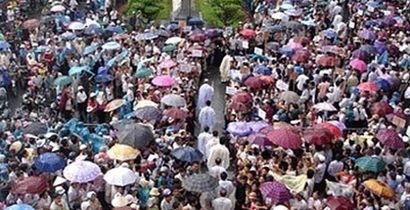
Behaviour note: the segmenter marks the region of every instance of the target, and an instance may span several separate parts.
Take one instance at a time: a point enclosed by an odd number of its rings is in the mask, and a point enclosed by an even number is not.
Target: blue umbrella
[[[263,65],[260,65],[256,67],[255,70],[256,73],[266,75],[270,75],[272,74],[272,70],[267,67]]]
[[[159,36],[166,37],[170,37],[171,34],[167,31],[163,29],[161,29],[156,31],[155,30],[155,34]]]
[[[9,49],[10,48],[10,44],[8,42],[4,41],[0,41],[0,49],[1,51],[5,51]]]
[[[97,50],[97,46],[93,44],[92,45],[85,47],[83,51],[83,55],[87,55],[92,53],[96,51]]]
[[[109,27],[105,28],[105,32],[106,31],[113,33],[120,34],[118,33],[123,33],[125,32],[123,28],[120,26],[107,26]]]
[[[0,181],[5,182],[7,182],[9,179],[9,172],[8,165],[4,163],[0,163]]]
[[[231,134],[235,136],[244,137],[244,136],[248,136],[252,131],[251,127],[245,122],[232,122],[228,124],[227,131]]]
[[[71,68],[70,67],[69,74],[70,76],[77,75],[77,74],[81,74],[83,72],[87,72],[91,74],[94,74],[90,71],[90,67],[86,66],[75,66]]]
[[[178,29],[179,28],[178,24],[172,23],[167,26],[167,30],[172,31],[174,31]]]
[[[176,149],[172,151],[172,155],[177,159],[186,162],[191,163],[193,162],[202,160],[203,154],[198,150],[189,146],[184,146],[186,147],[181,147]]]
[[[142,34],[144,35],[142,36],[143,40],[152,40],[158,38],[158,35],[152,32],[147,32]]]
[[[286,55],[287,57],[291,57],[293,53],[293,49],[289,47],[285,46],[284,46],[278,50],[280,51],[279,52],[282,54]]]
[[[268,61],[266,60],[268,60],[266,56],[257,54],[252,54],[251,56],[251,60]]]
[[[102,48],[106,50],[113,50],[121,48],[121,45],[118,43],[114,41],[110,41],[112,42],[108,42],[103,45]]]
[[[104,75],[98,75],[95,77],[95,81],[98,83],[104,83],[109,82],[114,80],[114,77],[112,75],[106,74],[102,74]]]
[[[303,23],[301,24],[311,27],[315,27],[316,26],[316,22],[315,24],[314,20],[305,20],[300,22]]]
[[[391,90],[391,86],[389,82],[387,80],[379,78],[379,79],[376,80],[376,84],[380,87],[379,88],[385,91],[389,91]]]
[[[5,208],[5,210],[35,210],[32,206],[25,204],[17,204],[13,205],[9,207]]]
[[[72,40],[76,38],[76,35],[74,33],[70,32],[67,31],[60,35],[63,40]]]
[[[37,170],[43,172],[55,172],[65,167],[65,163],[64,158],[59,155],[55,153],[43,153],[35,159],[35,165]]]
[[[108,72],[109,68],[104,66],[102,66],[98,68],[98,73],[99,75],[108,74]]]
[[[322,31],[324,36],[328,38],[333,38],[337,36],[337,32],[333,29],[330,28],[325,30],[323,31]]]
[[[204,24],[204,22],[198,17],[192,17],[190,20],[189,18],[188,25],[195,26],[195,25],[200,26]]]
[[[102,28],[97,25],[91,25],[87,27],[84,30],[84,34],[87,35],[100,35],[104,32]]]
[[[39,46],[34,50],[38,53],[43,53],[47,51],[49,49],[51,49],[47,46],[43,45]]]

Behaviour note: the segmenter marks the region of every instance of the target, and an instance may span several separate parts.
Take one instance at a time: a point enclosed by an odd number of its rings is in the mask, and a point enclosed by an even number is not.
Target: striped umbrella
[[[260,190],[264,198],[269,198],[271,199],[273,203],[285,203],[289,201],[293,196],[290,192],[289,189],[285,188],[287,187],[281,183],[274,181],[270,182],[266,182],[264,183],[260,186]]]
[[[405,146],[403,141],[399,134],[394,130],[392,129],[382,129],[377,132],[376,137],[385,147],[395,149],[399,149],[404,147]]]
[[[188,191],[201,193],[203,192],[207,192],[211,191],[215,189],[219,186],[218,179],[217,179],[213,177],[208,174],[195,174],[186,178],[182,185],[184,189]]]
[[[303,142],[302,141],[300,136],[296,133],[290,130],[286,129],[281,129],[279,130],[274,130],[268,133],[267,136],[275,145],[280,146],[286,149],[297,149],[301,148]]]

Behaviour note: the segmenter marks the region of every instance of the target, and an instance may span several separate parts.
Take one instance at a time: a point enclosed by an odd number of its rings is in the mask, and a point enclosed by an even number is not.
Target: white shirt
[[[233,194],[233,192],[235,188],[232,182],[233,181],[225,180],[220,180],[219,183],[219,187],[220,189],[224,189],[228,192],[227,193],[228,198],[232,192]]]
[[[404,98],[406,99],[410,99],[410,86],[408,87],[407,88],[404,94]]]
[[[76,96],[77,103],[82,103],[86,102],[87,98],[87,93],[86,95],[85,91],[79,91],[77,94],[77,98]]]
[[[205,156],[206,154],[206,146],[208,142],[212,137],[213,136],[209,133],[207,132],[203,132],[198,135],[198,143],[197,147],[200,152]]]
[[[220,176],[222,172],[226,172],[225,168],[218,165],[213,166],[211,169],[210,167],[209,174],[212,176],[218,179],[220,179]]]
[[[232,210],[233,208],[233,206],[232,201],[228,198],[224,197],[221,197],[217,198],[212,201],[212,205],[213,209],[218,210]]]
[[[305,83],[309,78],[310,77],[305,76],[307,75],[302,74],[298,76],[296,80],[297,84],[297,86],[298,90],[302,91],[303,90],[303,86]]]

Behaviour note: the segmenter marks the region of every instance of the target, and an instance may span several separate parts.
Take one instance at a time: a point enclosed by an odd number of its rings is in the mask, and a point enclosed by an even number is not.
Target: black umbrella
[[[183,183],[183,188],[187,190],[188,191],[195,192],[199,192],[199,193],[212,191],[218,187],[218,179],[217,179],[213,177],[208,174],[193,174],[195,175],[188,176]]]
[[[154,141],[154,135],[151,129],[148,127],[141,124],[135,123],[126,123],[131,121],[125,121],[127,122],[120,123],[114,126],[118,131],[117,134],[118,140],[119,138],[120,143],[129,145],[135,148],[144,148],[151,144],[150,143]]]
[[[34,122],[30,124],[23,128],[22,127],[22,132],[25,134],[31,134],[36,136],[47,133],[48,129],[48,126],[44,123],[36,122]]]

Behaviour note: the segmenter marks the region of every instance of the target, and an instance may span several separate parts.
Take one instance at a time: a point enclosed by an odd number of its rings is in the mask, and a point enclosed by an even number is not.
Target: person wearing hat
[[[173,204],[175,201],[172,195],[172,191],[169,189],[164,189],[162,193],[163,197],[164,197],[160,205],[160,209],[163,210],[173,210]]]
[[[76,95],[76,99],[77,109],[79,113],[80,119],[80,121],[85,121],[87,118],[87,99],[88,97],[86,92],[85,91],[83,86],[79,86],[78,89],[78,91]]]
[[[50,210],[70,210],[70,209],[65,198],[65,189],[60,186],[55,188],[55,195],[53,201],[50,206]]]
[[[147,205],[148,210],[159,210],[159,196],[161,195],[158,188],[152,188],[149,193],[150,197],[148,200]]]
[[[89,113],[88,116],[88,122],[92,122],[94,120],[92,119],[95,115],[95,113],[97,109],[97,105],[96,98],[94,98],[98,95],[97,94],[96,92],[92,92],[90,95],[89,99],[88,97],[86,112]]]
[[[140,202],[140,206],[143,208],[145,208],[147,206],[147,202],[148,202],[150,196],[150,192],[149,181],[148,181],[144,178],[142,179],[141,179],[139,183],[140,187],[138,190],[138,197]]]

